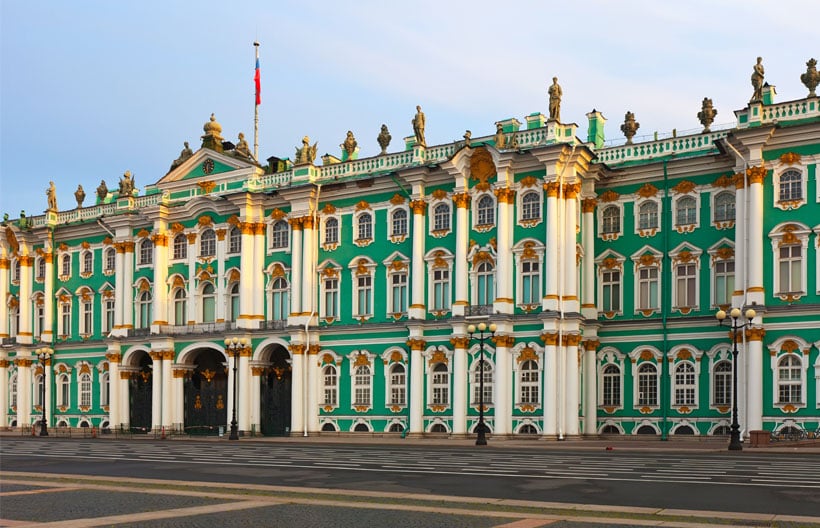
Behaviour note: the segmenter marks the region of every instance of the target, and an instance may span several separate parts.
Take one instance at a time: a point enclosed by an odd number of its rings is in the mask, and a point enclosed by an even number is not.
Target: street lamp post
[[[228,355],[232,355],[234,359],[233,364],[233,401],[232,418],[230,428],[229,440],[239,440],[238,432],[237,413],[238,388],[237,365],[241,351],[247,346],[248,342],[246,338],[241,338],[234,337],[224,339],[225,350]]]
[[[42,347],[34,351],[36,352],[41,366],[43,379],[41,386],[41,404],[43,413],[42,420],[42,426],[39,435],[42,436],[48,436],[47,425],[47,409],[46,392],[47,374],[48,362],[54,351],[48,347]]]
[[[471,324],[467,328],[470,339],[476,339],[480,342],[479,379],[479,422],[477,426],[477,434],[476,445],[487,445],[485,430],[484,415],[484,394],[483,390],[484,380],[484,342],[494,337],[497,327],[493,322],[489,326],[482,322],[478,326],[479,336],[475,336],[476,330],[476,326]]]
[[[742,446],[740,436],[740,428],[738,418],[737,388],[738,384],[737,373],[738,353],[738,331],[747,327],[751,327],[756,314],[755,310],[748,308],[745,313],[746,322],[740,323],[739,321],[742,311],[736,307],[731,310],[729,314],[731,321],[729,322],[732,333],[733,348],[732,352],[733,356],[732,397],[732,418],[730,442],[728,450],[742,450]],[[726,320],[727,314],[724,310],[720,310],[716,313],[716,317],[722,327]]]

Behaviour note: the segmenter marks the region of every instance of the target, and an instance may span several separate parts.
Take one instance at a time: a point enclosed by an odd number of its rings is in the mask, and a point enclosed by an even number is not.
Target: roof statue
[[[119,197],[129,197],[133,195],[134,189],[134,180],[131,175],[130,171],[126,171],[120,179],[119,184]]]
[[[412,124],[417,145],[421,146],[426,147],[425,133],[426,119],[425,115],[422,111],[420,106],[416,107],[417,112],[411,122]]]
[[[820,74],[818,74],[816,66],[817,62],[813,57],[806,63],[807,69],[805,73],[801,74],[800,79],[803,84],[809,89],[808,97],[816,97],[816,89],[820,81]]]
[[[82,204],[86,196],[85,190],[84,192],[82,185],[78,185],[78,187],[74,194],[75,198],[77,202],[77,208],[82,208]]]
[[[625,117],[624,124],[621,125],[620,129],[623,133],[627,140],[626,142],[627,146],[633,144],[632,139],[641,125],[635,121],[634,113],[627,111]]]
[[[562,95],[562,90],[558,82],[558,78],[553,76],[553,84],[549,86],[548,90],[549,100],[549,121],[556,121],[560,122],[560,107]]]
[[[209,120],[203,127],[205,134],[201,136],[202,142],[202,148],[208,148],[217,152],[223,152],[222,140],[224,139],[221,135],[222,127],[215,119],[215,115],[212,113]]]
[[[172,162],[171,166],[168,172],[172,171],[183,163],[193,155],[193,151],[189,148],[189,143],[184,141],[184,147],[180,154],[178,158]]]
[[[377,138],[377,141],[381,149],[380,155],[387,155],[387,148],[389,145],[392,138],[389,132],[387,125],[383,124],[382,123],[380,132]]]
[[[751,76],[751,83],[754,89],[754,92],[750,102],[757,102],[762,101],[762,92],[764,77],[764,68],[762,62],[762,57],[757,57],[757,61],[753,68],[753,72]]]
[[[234,150],[235,154],[241,157],[255,162],[256,161],[253,155],[250,150],[249,146],[245,138],[244,133],[240,132],[238,135],[238,141],[236,146]]]
[[[49,186],[46,191],[48,206],[47,211],[57,211],[56,188],[54,182],[50,180]]]
[[[304,136],[302,143],[302,148],[296,148],[296,154],[295,156],[297,165],[302,164],[312,164],[314,161],[316,156],[318,141],[312,146],[308,145],[310,140],[308,136]]]
[[[496,148],[500,150],[506,148],[506,137],[503,131],[503,126],[500,122],[496,124],[496,133],[494,139],[495,144]]]
[[[108,190],[105,180],[101,180],[101,184],[97,187],[96,192],[97,197],[100,202],[104,201],[107,197],[109,191]]]
[[[471,147],[471,131],[467,129],[463,137],[464,139],[464,143],[465,147]]]
[[[700,122],[704,127],[703,133],[709,133],[711,124],[714,122],[714,119],[718,112],[714,109],[712,99],[704,97],[702,104],[702,109],[697,115]]]
[[[353,132],[349,130],[346,135],[344,142],[339,146],[348,154],[348,160],[350,160],[356,150],[357,146],[357,142],[355,139]]]

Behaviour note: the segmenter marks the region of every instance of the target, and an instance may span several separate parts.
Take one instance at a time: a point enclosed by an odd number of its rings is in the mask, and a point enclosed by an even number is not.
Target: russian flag
[[[261,103],[261,86],[260,69],[259,60],[260,59],[256,58],[255,73],[254,72],[255,91],[255,104],[258,105]]]

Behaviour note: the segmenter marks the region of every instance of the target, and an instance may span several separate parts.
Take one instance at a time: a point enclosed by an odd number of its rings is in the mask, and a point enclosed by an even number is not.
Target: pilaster
[[[466,305],[469,305],[467,283],[468,279],[467,258],[467,253],[469,241],[469,215],[470,195],[466,193],[454,194],[452,198],[456,206],[456,236],[455,259],[455,301],[452,307],[452,312],[453,316],[464,316]]]
[[[411,279],[411,304],[409,308],[409,319],[417,319],[424,320],[426,316],[425,296],[424,292],[426,275],[424,269],[424,257],[426,230],[425,225],[425,215],[427,208],[427,203],[420,198],[410,202],[410,206],[413,213]]]
[[[467,404],[468,392],[467,380],[469,376],[467,364],[467,350],[469,347],[469,338],[465,336],[458,336],[450,339],[450,343],[454,347],[453,376],[453,422],[452,431],[454,435],[463,435],[467,433],[467,412],[468,408]]]

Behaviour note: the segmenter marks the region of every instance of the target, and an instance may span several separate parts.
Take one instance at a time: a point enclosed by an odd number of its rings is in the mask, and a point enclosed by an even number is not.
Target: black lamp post
[[[43,372],[42,373],[43,379],[41,387],[41,404],[43,413],[42,420],[42,426],[39,435],[42,436],[48,436],[47,425],[47,408],[46,393],[47,371],[49,360],[54,351],[48,347],[42,347],[34,351],[38,354],[37,355]]]
[[[737,374],[738,352],[737,342],[738,340],[738,331],[747,327],[751,327],[756,314],[755,310],[748,308],[745,313],[746,322],[740,324],[741,310],[735,306],[728,315],[731,317],[730,327],[732,332],[733,348],[732,352],[733,356],[733,372],[732,383],[733,387],[732,404],[732,418],[730,443],[728,447],[729,450],[742,450],[742,446],[740,436],[740,428],[738,420],[737,388],[738,384]],[[724,310],[719,310],[715,315],[722,327],[726,319],[727,314]]]
[[[478,339],[480,346],[480,354],[479,367],[480,371],[479,382],[479,422],[477,426],[477,434],[476,445],[487,445],[485,430],[484,415],[484,395],[483,391],[484,379],[484,343],[493,337],[497,328],[496,324],[492,323],[489,326],[482,322],[478,326],[479,336],[475,336],[476,330],[476,326],[471,324],[467,328],[470,339]],[[489,333],[485,332],[489,329]]]
[[[233,366],[233,401],[232,420],[231,420],[229,440],[239,440],[238,432],[237,413],[238,388],[237,365],[241,351],[247,346],[248,342],[246,338],[240,338],[234,337],[232,338],[226,338],[224,341],[226,352],[234,357]]]

